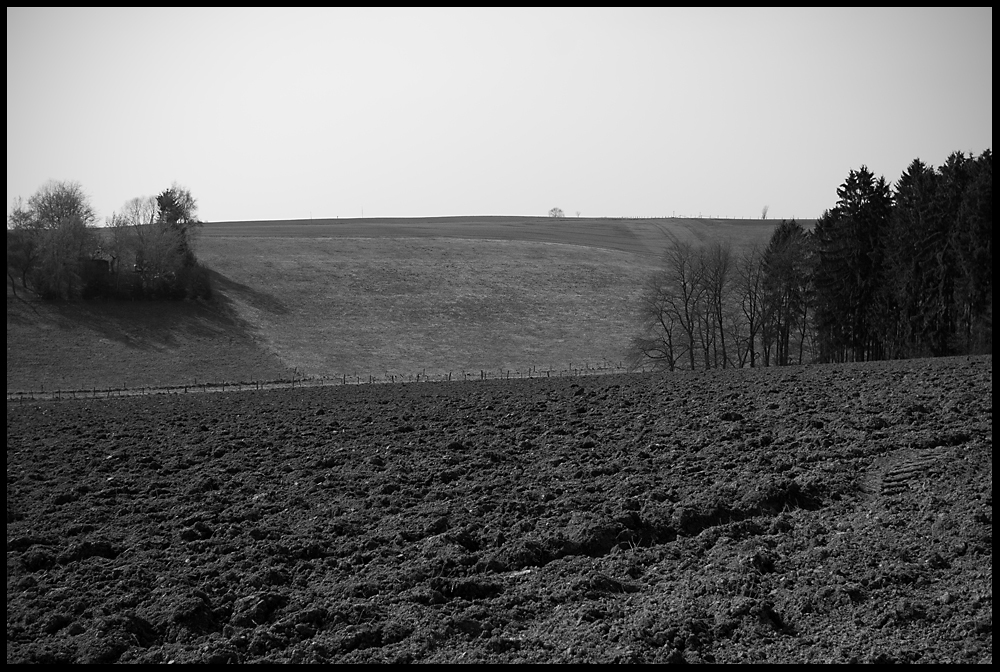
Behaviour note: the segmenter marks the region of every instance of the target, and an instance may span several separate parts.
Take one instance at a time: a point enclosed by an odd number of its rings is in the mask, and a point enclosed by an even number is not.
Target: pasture
[[[618,219],[480,216],[473,217],[333,219],[270,221],[221,222],[205,225],[200,234],[202,239],[239,237],[296,238],[432,238],[519,241],[575,245],[613,250],[646,256],[659,256],[670,236],[697,244],[719,240],[728,241],[736,248],[743,248],[755,242],[766,244],[777,222],[760,220],[685,218]],[[804,225],[811,226],[811,221],[802,220]]]
[[[206,224],[199,241],[198,256],[219,274],[220,283],[246,322],[254,326],[260,338],[285,364],[308,375],[356,378],[425,375],[438,378],[467,371],[523,372],[534,368],[560,370],[620,362],[635,326],[634,303],[645,277],[655,269],[669,235],[693,241],[732,240],[737,247],[769,238],[773,223],[714,220],[614,220],[488,217],[391,220],[338,220]]]

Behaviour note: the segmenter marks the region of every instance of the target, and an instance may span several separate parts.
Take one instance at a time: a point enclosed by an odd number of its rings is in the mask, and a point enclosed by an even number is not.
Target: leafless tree
[[[649,275],[639,299],[638,312],[641,322],[641,332],[631,339],[628,357],[629,369],[634,370],[645,364],[650,363],[657,368],[673,371],[686,351],[684,346],[678,319],[679,315],[675,309],[674,294],[665,271],[661,270]]]
[[[120,211],[109,218],[108,247],[118,271],[118,283],[123,273],[135,272],[140,276],[146,292],[153,291],[155,285],[180,269],[182,265],[182,255],[185,248],[182,230],[164,220],[156,197],[136,197],[127,201]]]
[[[793,335],[799,336],[799,359],[803,357],[806,322],[808,317],[810,262],[810,234],[794,220],[782,222],[776,227],[768,246],[762,256],[763,283],[765,303],[765,365],[770,365],[770,345],[774,346],[774,364],[781,366],[793,363],[792,351]]]
[[[740,357],[741,361],[748,359],[751,367],[756,366],[756,343],[762,329],[764,306],[764,292],[762,266],[762,253],[758,245],[755,244],[741,253],[736,263],[736,286],[735,290],[743,320],[747,329],[745,354]]]
[[[675,368],[686,355],[690,368],[695,369],[697,354],[704,335],[703,326],[705,285],[703,277],[705,267],[700,249],[673,237],[663,253],[661,269],[654,274],[646,284],[640,303],[640,322],[642,331],[631,343],[631,354],[633,362],[650,361],[661,364],[666,368]]]
[[[715,242],[703,249],[702,255],[704,292],[704,328],[709,337],[704,344],[711,349],[711,354],[706,348],[705,357],[707,369],[709,366],[709,353],[714,367],[727,368],[729,361],[726,345],[726,334],[725,315],[732,283],[732,252],[729,243]]]
[[[79,183],[71,182],[49,181],[35,192],[25,204],[18,199],[8,217],[8,277],[13,279],[11,264],[20,276],[23,288],[30,286],[44,298],[70,298],[81,289],[80,275],[82,260],[90,258],[96,245],[92,230],[96,215],[89,198]]]
[[[13,294],[17,299],[17,280],[20,280],[21,289],[28,290],[28,277],[39,263],[41,255],[41,233],[38,220],[34,218],[22,198],[16,197],[7,216],[7,274]]]
[[[668,281],[673,287],[673,292],[666,294],[686,340],[686,345],[691,370],[695,368],[696,339],[699,322],[700,307],[703,300],[704,287],[703,276],[705,269],[700,252],[690,243],[675,240],[664,252],[664,267]]]

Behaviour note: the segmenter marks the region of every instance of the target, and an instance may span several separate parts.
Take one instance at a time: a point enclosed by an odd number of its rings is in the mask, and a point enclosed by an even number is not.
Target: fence
[[[198,382],[169,386],[151,386],[127,387],[125,382],[119,387],[100,387],[93,386],[88,389],[51,390],[7,391],[7,403],[21,403],[28,401],[83,399],[92,399],[163,394],[179,394],[298,388],[309,387],[385,384],[431,383],[465,381],[510,380],[538,378],[552,378],[647,372],[645,367],[634,370],[624,367],[622,363],[605,362],[596,365],[586,362],[575,367],[571,363],[564,369],[531,367],[525,370],[500,368],[496,369],[462,370],[427,375],[426,370],[419,373],[404,375],[388,372],[378,376],[373,375],[305,376],[278,380],[239,382]]]

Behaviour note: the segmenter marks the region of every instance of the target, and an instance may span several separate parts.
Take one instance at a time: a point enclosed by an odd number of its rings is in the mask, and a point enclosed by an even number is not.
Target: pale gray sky
[[[893,184],[914,157],[938,167],[953,150],[978,153],[992,147],[992,8],[886,9],[121,9],[7,8],[7,198],[28,197],[48,179],[79,181],[104,219],[134,196],[153,195],[177,182],[191,190],[206,221],[368,216],[543,215],[553,206],[585,216],[688,216],[757,217],[767,204],[770,218],[815,218],[835,203],[838,184],[863,163]]]

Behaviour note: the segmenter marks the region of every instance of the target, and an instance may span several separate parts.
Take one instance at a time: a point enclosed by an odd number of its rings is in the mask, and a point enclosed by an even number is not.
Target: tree
[[[692,244],[675,240],[664,252],[664,268],[667,280],[674,290],[668,294],[669,304],[683,333],[691,370],[696,369],[695,360],[697,346],[696,337],[700,323],[699,319],[703,311],[701,307],[704,291],[703,275],[705,269],[700,252]]]
[[[30,288],[46,299],[72,298],[83,293],[84,288],[81,274],[87,261],[93,257],[96,245],[91,227],[96,220],[96,214],[88,196],[77,182],[49,181],[35,192],[25,203],[17,201],[8,216],[8,276],[11,280],[19,274],[23,288]]]
[[[649,275],[639,299],[638,310],[642,331],[631,339],[628,357],[629,368],[634,370],[650,362],[655,368],[673,371],[685,351],[681,343],[678,314],[674,307],[673,297],[674,291],[666,272],[662,270]]]
[[[28,290],[28,279],[39,262],[41,254],[41,233],[38,228],[38,223],[21,198],[17,197],[7,217],[7,274],[13,294],[17,298],[17,279],[23,289]]]
[[[977,159],[969,159],[967,167],[967,181],[954,218],[954,226],[949,233],[949,246],[953,249],[956,268],[955,297],[957,324],[955,347],[967,352],[992,353],[992,152],[986,149]]]
[[[892,212],[884,239],[886,278],[885,291],[891,295],[895,309],[887,337],[890,356],[919,356],[929,354],[943,354],[949,330],[950,298],[943,302],[937,287],[946,282],[948,273],[946,259],[947,227],[945,218],[936,216],[935,205],[938,176],[933,168],[916,158],[902,174],[894,189]]]
[[[747,330],[745,347],[739,355],[740,366],[748,360],[751,367],[756,366],[756,343],[761,330],[764,310],[762,254],[758,246],[754,244],[740,255],[736,263],[736,292],[739,302],[739,309],[742,319],[736,322],[746,324]]]
[[[555,208],[550,209],[548,213],[548,217],[558,218],[562,218],[565,216],[563,210],[557,207],[553,207]]]
[[[193,250],[193,240],[196,230],[202,224],[197,218],[197,204],[190,191],[174,183],[171,188],[164,191],[155,199],[158,209],[158,219],[161,226],[169,229],[177,240],[177,250],[182,259],[183,266],[192,266],[195,262]]]
[[[125,281],[126,294],[135,298],[160,298],[210,297],[211,290],[207,271],[198,265],[193,250],[193,235],[201,224],[196,215],[196,203],[190,192],[176,185],[154,197],[141,197],[130,199],[118,213],[114,213],[108,220],[107,250],[117,271],[116,288],[121,291],[124,278],[138,278],[138,281]]]
[[[808,263],[810,258],[809,233],[794,220],[783,220],[775,229],[762,257],[763,273],[763,320],[765,366],[770,365],[770,347],[775,346],[774,364],[781,366],[789,364],[792,333],[799,335],[799,364],[803,356],[804,327],[808,314],[808,303],[807,296],[811,273]]]
[[[837,190],[838,202],[833,209],[825,212],[818,221],[814,231],[818,256],[814,279],[816,303],[815,317],[822,361],[863,361],[883,358],[885,354],[885,317],[889,312],[883,302],[880,288],[884,282],[883,241],[892,206],[892,198],[883,177],[877,178],[863,165],[858,171],[851,170],[846,180]]]
[[[135,197],[126,202],[120,211],[113,213],[107,220],[105,241],[102,248],[112,259],[112,269],[116,272],[124,271],[131,272],[142,266],[141,262],[144,255],[145,239],[155,225],[157,216],[157,204],[153,197]]]
[[[714,242],[705,249],[702,257],[704,267],[702,275],[705,303],[705,326],[711,333],[711,338],[707,340],[712,349],[712,364],[717,367],[727,368],[729,361],[726,344],[726,333],[725,316],[732,284],[732,250],[728,243]],[[706,368],[708,368],[709,354],[706,350]]]
[[[894,189],[892,213],[883,241],[885,278],[881,304],[886,313],[886,340],[889,356],[937,356],[962,353],[991,351],[992,276],[992,154],[988,149],[978,159],[960,152],[954,152],[938,170],[916,159],[904,171]]]
[[[633,364],[648,361],[672,370],[686,354],[691,369],[695,369],[699,343],[705,342],[703,297],[705,292],[703,278],[705,266],[701,249],[672,237],[662,256],[662,268],[651,276],[644,289],[639,306],[641,333],[631,340],[630,360]]]
[[[165,216],[162,203],[164,199],[163,194],[154,201],[157,205],[155,218],[148,225],[141,225],[136,228],[140,242],[137,253],[137,271],[142,275],[145,291],[153,298],[182,298],[182,294],[177,286],[177,276],[181,269],[191,264],[193,256],[181,227],[171,222],[169,216]],[[168,196],[168,208],[170,203]]]
[[[761,219],[766,221],[769,210],[769,205],[766,205],[762,207],[761,214]]]

